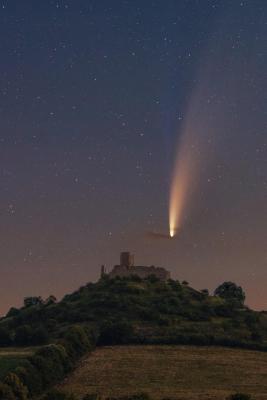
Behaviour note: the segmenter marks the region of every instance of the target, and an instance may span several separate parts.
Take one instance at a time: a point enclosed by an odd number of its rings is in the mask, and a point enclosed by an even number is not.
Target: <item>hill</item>
[[[89,283],[70,295],[66,295],[60,302],[40,303],[32,305],[27,305],[18,310],[12,308],[5,318],[1,319],[0,330],[0,345],[25,345],[42,344],[59,339],[70,325],[78,324],[91,328],[97,335],[99,344],[149,343],[209,344],[214,344],[255,348],[264,348],[267,344],[267,315],[263,312],[256,312],[243,305],[243,301],[230,292],[229,297],[225,290],[220,295],[211,296],[205,291],[198,291],[190,287],[186,282],[182,283],[173,280],[161,281],[152,276],[143,280],[135,276],[127,278],[116,278],[112,279],[105,277],[94,283]]]
[[[217,347],[169,346],[117,346],[100,348],[96,350],[87,358],[82,361],[78,367],[67,379],[60,388],[76,394],[78,398],[82,398],[86,394],[98,393],[101,398],[115,398],[133,395],[140,391],[146,393],[153,399],[200,400],[198,399],[224,400],[231,394],[235,392],[241,392],[253,395],[254,400],[267,399],[267,353],[262,353],[249,350],[229,349]]]
[[[264,351],[252,353],[234,353],[242,366],[246,366],[253,376],[252,365],[263,362],[266,371],[267,343],[267,317],[265,312],[255,312],[244,305],[245,294],[241,288],[230,282],[225,282],[216,289],[214,296],[210,296],[206,290],[198,291],[190,287],[187,282],[181,282],[172,280],[162,281],[153,276],[141,279],[137,276],[131,276],[126,278],[103,276],[98,282],[85,285],[75,292],[66,296],[59,302],[51,295],[45,303],[40,297],[27,297],[21,310],[12,308],[0,322],[0,347],[9,346],[5,351],[8,357],[0,357],[0,371],[2,375],[0,379],[0,399],[8,400],[38,398],[52,386],[62,381],[64,377],[77,367],[77,363],[97,347],[115,345],[180,345],[223,346],[244,348]],[[218,360],[213,360],[215,381],[218,373],[227,376],[229,367],[227,358],[232,350],[222,351],[212,346]],[[176,350],[175,357],[170,353],[163,351],[163,347],[157,347],[159,354],[151,355],[151,366],[156,365],[160,366],[158,357],[160,353],[166,354],[166,359],[161,359],[164,372],[163,364],[173,366],[174,370],[181,354],[181,348]],[[203,364],[204,347],[189,356],[195,358],[198,366],[212,372],[212,359]],[[28,355],[23,351],[14,355],[11,346],[15,346],[17,350],[26,346],[33,346]],[[186,355],[181,365],[184,369],[188,368],[188,377],[193,370]],[[73,400],[72,396],[52,395],[44,400],[59,399]],[[201,375],[196,377],[200,388],[202,380],[208,384],[204,376],[205,371],[201,371]],[[247,354],[256,354],[252,364],[246,364]],[[260,379],[251,376],[251,385],[262,384]],[[147,353],[143,347],[135,347],[140,350],[145,363]],[[131,377],[131,364],[125,374]],[[155,376],[150,378],[158,383],[160,379]],[[118,358],[121,353],[123,363],[123,351],[119,348]],[[188,356],[193,351],[188,346]],[[170,368],[168,378],[172,380]],[[191,382],[193,388],[197,383]],[[210,349],[206,354],[212,354]],[[238,367],[233,365],[236,372]],[[231,388],[235,385],[230,382]]]

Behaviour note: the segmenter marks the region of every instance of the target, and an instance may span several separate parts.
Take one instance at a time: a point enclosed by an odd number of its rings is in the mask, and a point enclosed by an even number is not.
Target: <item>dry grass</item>
[[[267,400],[267,353],[225,348],[184,346],[117,346],[97,349],[94,353],[82,361],[80,365],[68,379],[62,385],[64,389],[77,394],[80,398],[87,393],[98,393],[104,397],[109,396],[120,396],[135,393],[142,391],[150,394],[152,398],[159,399],[166,397],[182,400],[224,400],[230,393],[241,392],[252,394],[255,400]]]
[[[31,355],[35,352],[37,348],[27,347],[3,347],[1,348],[0,349],[0,357],[7,356],[26,357]]]

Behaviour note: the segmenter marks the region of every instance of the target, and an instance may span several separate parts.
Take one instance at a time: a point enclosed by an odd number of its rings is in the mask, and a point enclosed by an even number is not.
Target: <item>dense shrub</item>
[[[0,328],[0,346],[10,346],[12,343],[13,342],[10,334],[10,330],[6,328],[2,327],[4,328]]]
[[[34,355],[30,360],[31,362],[38,371],[42,384],[43,387],[47,387],[56,382],[54,378],[53,367],[53,363],[49,360],[48,360],[43,357],[38,355]]]
[[[101,400],[100,394],[99,396],[97,393],[92,393],[94,394],[88,394],[84,396],[82,400]]]
[[[65,334],[61,344],[53,344],[40,348],[29,360],[28,364],[22,368],[17,368],[16,372],[22,381],[29,389],[30,394],[33,395],[40,393],[44,389],[62,380],[66,373],[70,371],[74,364],[74,361],[78,359],[92,347],[88,338],[86,331],[81,326],[75,326],[68,329]],[[51,392],[51,396],[55,392]]]
[[[241,393],[237,393],[235,394],[234,394],[227,398],[229,399],[226,400],[252,400],[252,397],[250,395]]]
[[[70,362],[73,363],[83,355],[94,347],[92,343],[91,345],[88,335],[88,334],[84,328],[80,326],[72,326],[74,327],[69,328],[65,334],[61,343],[65,348],[68,355],[70,359]]]
[[[31,326],[27,325],[23,325],[19,327],[18,327],[15,333],[15,336],[14,341],[17,346],[24,346],[31,345],[31,343],[33,332]]]
[[[76,398],[73,394],[69,394],[65,392],[55,389],[54,389],[50,391],[41,399],[44,400],[76,400]]]
[[[32,397],[37,394],[41,393],[43,387],[42,380],[42,379],[39,372],[34,365],[33,366],[29,360],[23,363],[25,364],[22,366],[20,366],[16,368],[14,372],[16,373],[16,374],[27,388],[28,388],[29,394]]]
[[[14,343],[18,346],[27,346],[40,345],[47,344],[49,340],[49,336],[48,332],[43,326],[39,326],[33,329],[30,325],[22,325],[17,328],[15,332]]]
[[[146,393],[142,392],[134,394],[123,396],[115,398],[108,398],[105,400],[151,400],[150,396]],[[86,397],[85,400],[87,400]]]
[[[20,310],[14,307],[11,307],[8,312],[7,311],[6,317],[13,317],[19,314]]]
[[[105,321],[100,328],[100,332],[98,340],[98,345],[105,345],[126,344],[132,342],[133,338],[134,331],[131,323],[127,322],[126,320],[116,321],[111,320],[109,321]]]
[[[16,400],[16,398],[11,388],[7,384],[1,383],[0,384],[0,400]]]
[[[43,327],[41,326],[39,327],[33,331],[31,341],[32,345],[43,345],[48,343],[49,341],[49,336],[48,331]]]
[[[28,391],[26,387],[23,384],[19,377],[14,373],[10,372],[6,377],[4,381],[4,383],[10,387],[15,396],[16,400],[27,400],[28,396]]]
[[[65,350],[62,346],[56,345],[50,345],[42,348],[36,352],[34,356],[31,357],[30,361],[38,371],[42,382],[42,386],[46,387],[51,385],[61,380],[64,376],[66,372],[70,370],[70,365],[67,354]]]

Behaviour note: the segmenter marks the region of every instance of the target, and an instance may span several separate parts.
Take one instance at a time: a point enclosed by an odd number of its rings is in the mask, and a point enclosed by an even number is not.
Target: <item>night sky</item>
[[[0,0],[0,169],[1,179],[0,216],[1,220],[0,263],[1,314],[12,306],[20,306],[26,295],[61,296],[98,277],[102,263],[109,269],[118,262],[120,250],[129,250],[135,253],[136,264],[161,266],[170,270],[174,279],[188,280],[193,287],[213,289],[225,280],[233,280],[244,288],[247,294],[247,304],[258,309],[267,309],[267,4],[266,0],[141,0],[44,0]],[[182,229],[176,237],[170,240],[153,236],[147,232],[169,233],[169,201],[171,178],[179,142],[186,126],[190,126],[201,145],[198,151],[201,159],[185,212]]]

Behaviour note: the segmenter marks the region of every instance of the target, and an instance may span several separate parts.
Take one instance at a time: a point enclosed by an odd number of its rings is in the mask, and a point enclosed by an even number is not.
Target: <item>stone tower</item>
[[[101,277],[104,277],[106,274],[106,270],[104,265],[102,265],[101,268]]]
[[[128,267],[133,267],[134,265],[134,255],[129,252],[121,252],[120,257],[120,265],[123,266],[130,268]]]

